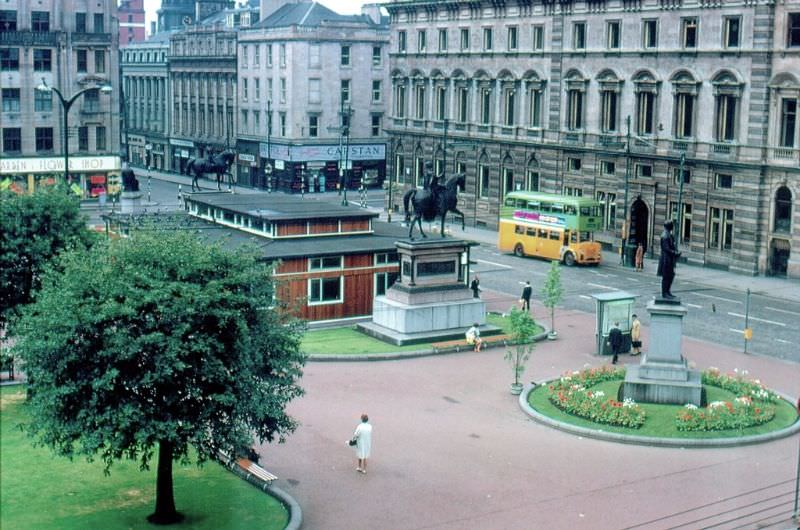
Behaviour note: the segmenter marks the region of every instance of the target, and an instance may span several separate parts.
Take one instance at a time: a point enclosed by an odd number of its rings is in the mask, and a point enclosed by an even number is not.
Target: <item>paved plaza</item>
[[[771,528],[788,528],[798,449],[797,437],[759,445],[727,449],[671,449],[619,444],[578,437],[537,424],[527,417],[508,390],[513,375],[500,347],[479,353],[466,353],[396,361],[353,363],[309,363],[301,383],[308,393],[289,407],[301,425],[285,444],[261,446],[262,464],[280,477],[277,485],[295,497],[303,508],[305,529],[424,529],[645,528],[752,527],[769,522]],[[594,315],[575,312],[558,314],[559,341],[539,343],[528,365],[525,381],[552,378],[568,370],[605,362],[594,354]],[[771,387],[794,397],[800,393],[800,367],[780,360],[746,355],[697,340],[684,339],[684,354],[700,368],[745,369]],[[367,412],[374,427],[373,452],[367,476],[356,473],[353,451],[345,445],[362,412]],[[514,301],[506,295],[485,291],[491,309],[499,309]],[[533,310],[539,320],[545,315],[540,305]],[[622,357],[624,363],[638,362],[638,358]]]

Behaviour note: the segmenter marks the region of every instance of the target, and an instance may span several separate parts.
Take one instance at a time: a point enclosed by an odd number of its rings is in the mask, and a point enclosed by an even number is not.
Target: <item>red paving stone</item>
[[[354,363],[308,363],[302,384],[308,393],[289,407],[301,425],[285,444],[261,447],[262,465],[280,477],[277,485],[293,495],[303,508],[304,528],[315,529],[610,529],[631,527],[660,529],[685,524],[687,529],[711,525],[750,512],[778,503],[790,511],[798,449],[797,437],[754,446],[722,449],[671,449],[619,444],[573,436],[532,422],[507,390],[513,375],[500,347],[479,353],[468,353],[395,361]],[[525,381],[551,378],[587,363],[598,366],[606,360],[593,355],[594,315],[565,312],[558,315],[559,340],[539,343],[525,373]],[[716,366],[724,370],[745,369],[773,388],[795,397],[800,393],[800,366],[772,359],[749,356],[700,341],[684,339],[685,355],[700,368]],[[356,473],[353,452],[345,444],[363,411],[369,414],[374,427],[373,452],[367,476]],[[721,529],[746,524],[777,511],[723,525]],[[514,300],[488,299],[491,310]],[[638,362],[638,358],[622,357],[624,363]],[[538,316],[544,316],[541,306],[533,309]]]

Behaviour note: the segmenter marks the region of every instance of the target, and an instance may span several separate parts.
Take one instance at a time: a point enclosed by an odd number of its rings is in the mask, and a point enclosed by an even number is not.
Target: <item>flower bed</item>
[[[717,401],[710,403],[704,410],[688,403],[676,416],[676,427],[682,431],[712,431],[744,428],[765,423],[775,418],[776,408],[774,404],[778,402],[779,396],[765,387],[760,381],[746,379],[747,372],[735,370],[733,374],[722,375],[718,369],[712,367],[702,373],[703,384],[717,386],[738,396],[732,401]]]
[[[606,397],[604,392],[591,390],[592,386],[605,381],[620,380],[624,379],[625,369],[621,368],[616,369],[606,365],[599,368],[591,368],[568,373],[548,385],[548,398],[558,408],[568,413],[600,423],[637,429],[643,425],[645,420],[645,411],[632,400],[627,399],[622,402]]]
[[[758,380],[749,380],[744,377],[749,373],[744,370],[740,372],[737,368],[731,373],[722,375],[718,368],[710,367],[707,371],[703,372],[702,379],[703,384],[713,385],[722,388],[731,392],[738,396],[747,396],[754,400],[771,403],[777,403],[780,397],[774,392],[768,389]]]

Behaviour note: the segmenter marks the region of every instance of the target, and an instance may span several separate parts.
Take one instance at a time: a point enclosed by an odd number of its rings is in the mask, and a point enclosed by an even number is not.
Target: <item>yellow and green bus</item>
[[[601,245],[593,239],[594,232],[601,228],[601,203],[589,198],[523,191],[515,191],[507,194],[500,210],[498,248],[505,252],[512,252],[518,256],[531,256],[560,261],[569,266],[580,264],[598,265],[601,260]]]

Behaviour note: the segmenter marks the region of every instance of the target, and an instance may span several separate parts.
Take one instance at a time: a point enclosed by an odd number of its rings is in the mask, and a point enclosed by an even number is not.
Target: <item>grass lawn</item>
[[[739,430],[713,431],[678,431],[675,425],[675,416],[682,406],[640,403],[646,414],[645,424],[639,429],[632,429],[593,422],[567,413],[557,408],[547,399],[547,386],[541,385],[528,395],[529,405],[539,412],[551,418],[577,426],[609,432],[633,435],[666,438],[691,438],[696,439],[741,437],[739,436],[762,434],[781,429],[790,425],[798,418],[793,405],[781,399],[776,406],[776,414],[774,419],[768,423]],[[707,397],[708,402],[730,400],[735,398],[734,394],[717,387],[706,385]],[[592,389],[603,390],[607,396],[616,397],[620,381],[608,381],[597,385]]]
[[[430,342],[404,346],[398,346],[386,343],[357,331],[351,326],[325,329],[309,331],[304,336],[301,346],[302,351],[312,354],[354,355],[376,353],[395,353],[431,349]],[[487,314],[487,323],[500,327],[505,335],[510,333],[510,322],[508,318],[495,314]]]
[[[140,472],[136,463],[124,461],[113,464],[110,476],[104,476],[102,462],[87,463],[83,458],[70,462],[67,458],[53,456],[48,448],[33,448],[30,438],[16,427],[27,420],[24,403],[25,387],[20,385],[0,388],[0,505],[0,528],[20,530],[58,529],[63,530],[156,528],[144,519],[154,510],[156,454],[150,471]],[[214,529],[284,529],[290,517],[283,505],[213,462],[207,462],[204,467],[173,465],[175,507],[186,516],[184,523],[170,528]]]

